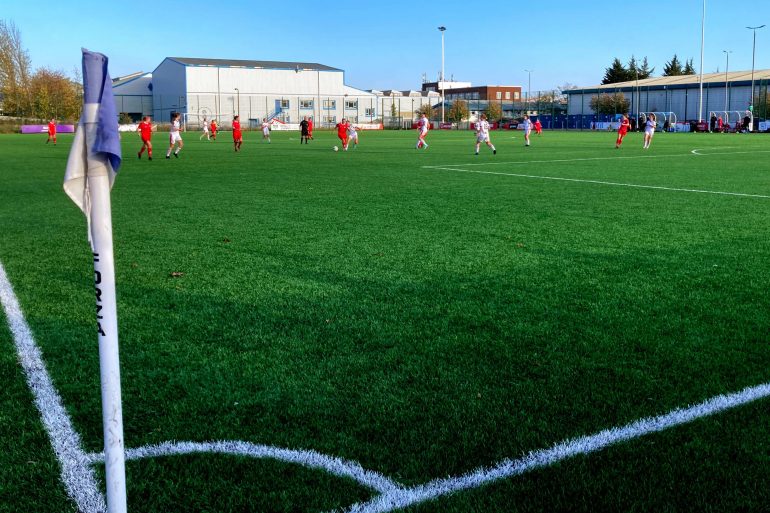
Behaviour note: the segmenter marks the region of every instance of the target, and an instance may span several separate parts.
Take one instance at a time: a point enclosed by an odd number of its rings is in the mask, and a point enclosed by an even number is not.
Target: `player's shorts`
[[[358,135],[357,132],[350,132],[348,135],[349,139],[353,139],[357,140],[358,139]]]
[[[182,142],[182,138],[180,133],[178,132],[171,132],[170,135],[170,144],[172,144],[172,145],[177,142]]]
[[[262,130],[262,132],[264,136],[269,136],[270,134],[270,130],[266,128]]]
[[[488,142],[489,140],[489,134],[482,133],[478,133],[477,136],[477,142],[480,143]]]
[[[242,141],[242,132],[240,131],[233,131],[233,140],[237,142],[240,141]]]
[[[209,128],[206,126],[203,127],[203,132],[205,133],[209,133]]]
[[[618,130],[618,134],[621,135],[626,135],[627,133],[627,128],[621,128]]]
[[[149,137],[141,137],[142,142],[145,143],[150,143],[151,141],[151,137],[147,136]]]
[[[648,135],[654,135],[655,130],[651,128],[645,128],[645,134]]]
[[[419,137],[422,138],[423,138],[427,135],[428,131],[427,129],[420,129],[419,133]]]

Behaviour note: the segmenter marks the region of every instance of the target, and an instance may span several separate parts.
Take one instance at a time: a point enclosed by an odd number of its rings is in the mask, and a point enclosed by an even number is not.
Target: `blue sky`
[[[614,56],[626,63],[633,53],[638,59],[647,56],[657,75],[675,52],[682,60],[692,58],[699,70],[702,0],[650,0],[643,2],[604,1],[454,1],[324,2],[299,0],[292,2],[230,0],[226,2],[200,0],[153,2],[148,10],[145,2],[18,0],[3,0],[0,18],[17,23],[34,67],[47,66],[70,73],[80,62],[80,46],[108,54],[113,77],[137,71],[151,71],[167,56],[318,62],[346,70],[346,83],[364,89],[419,89],[423,73],[435,80],[441,68],[441,40],[438,25],[446,26],[446,76],[476,84],[528,85],[526,69],[531,69],[531,90],[548,89],[567,83],[583,86],[598,84]],[[729,70],[751,69],[752,33],[744,26],[770,24],[770,9],[766,0],[707,0],[704,72],[725,70],[725,50],[731,50]],[[770,26],[757,32],[756,69],[770,69]],[[81,16],[85,10],[99,15]]]

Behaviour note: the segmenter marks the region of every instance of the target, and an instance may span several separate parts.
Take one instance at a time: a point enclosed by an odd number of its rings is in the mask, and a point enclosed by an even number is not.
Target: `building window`
[[[500,91],[496,92],[496,98],[497,100],[501,100],[502,98],[502,93],[503,92]]]
[[[330,116],[328,115],[323,117],[323,122],[329,124],[336,124],[336,116]]]
[[[514,92],[514,98],[515,100],[519,100],[520,98],[520,93],[518,92]]]
[[[376,116],[376,109],[374,108],[366,108],[365,111],[365,116],[369,117],[373,117]]]
[[[357,110],[358,108],[358,100],[345,100],[345,109],[348,110]]]
[[[289,109],[290,107],[290,102],[291,101],[282,99],[281,101],[280,99],[280,105],[281,109]]]
[[[314,100],[300,100],[300,109],[313,109],[314,104]]]
[[[506,91],[508,92],[505,92],[505,98],[506,100],[510,100],[511,99],[511,95],[510,91]]]
[[[346,116],[345,119],[350,123],[358,123],[358,116],[356,115],[352,115],[354,116]]]
[[[336,100],[330,100],[326,99],[328,100],[323,100],[323,108],[327,110],[337,109],[336,108]]]

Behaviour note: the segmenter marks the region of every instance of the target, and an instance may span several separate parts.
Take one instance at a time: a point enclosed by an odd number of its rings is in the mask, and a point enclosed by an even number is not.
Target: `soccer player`
[[[215,119],[212,119],[210,125],[211,135],[211,139],[215,141],[216,141],[216,136],[218,127]]]
[[[349,143],[353,142],[354,146],[353,147],[354,151],[357,147],[359,141],[358,134],[359,127],[353,126],[355,125],[350,125],[348,129],[348,137]]]
[[[46,143],[47,144],[52,140],[54,145],[56,145],[57,141],[56,136],[56,120],[53,118],[49,121],[48,126],[48,137]]]
[[[174,152],[175,158],[178,158],[179,153],[183,147],[183,141],[181,137],[180,130],[180,121],[181,113],[174,113],[170,130],[169,140],[170,144],[166,155],[166,159],[169,159],[175,144],[179,145]]]
[[[644,140],[644,144],[643,148],[648,149],[650,145],[655,132],[656,124],[656,118],[655,114],[651,113],[647,119],[645,125]]]
[[[541,122],[538,117],[535,122],[534,124],[534,128],[537,136],[542,134],[542,126]]]
[[[268,118],[263,118],[263,121],[261,125],[263,136],[263,142],[266,138],[268,143],[271,143],[270,134],[270,124],[267,119]]]
[[[152,149],[151,136],[154,126],[152,125],[150,116],[144,116],[142,122],[139,123],[137,129],[140,133],[142,143],[142,147],[138,153],[138,157],[140,160],[146,148],[148,155],[148,160],[152,161]]]
[[[628,116],[625,114],[622,116],[618,130],[618,135],[616,140],[616,144],[615,148],[619,149],[622,143],[623,139],[627,134],[630,127],[630,122]]]
[[[338,122],[336,125],[338,137],[342,142],[343,150],[347,152],[348,146],[348,132],[350,125],[344,117],[339,124]]]
[[[529,116],[525,114],[522,124],[524,128],[525,146],[530,146],[530,135],[532,128],[532,123],[529,118]]]
[[[313,119],[314,118],[310,117],[308,119],[308,138],[311,140],[313,140],[313,134],[312,136],[313,130]]]
[[[210,140],[209,126],[209,122],[207,120],[205,116],[203,119],[203,132],[199,138],[200,141],[204,135],[208,139],[206,140]]]
[[[487,120],[486,114],[481,114],[480,120],[475,123],[474,127],[476,131],[476,144],[475,155],[479,155],[480,146],[483,141],[493,152],[493,154],[496,154],[495,146],[491,142],[489,132],[490,126]]]
[[[301,137],[300,141],[302,145],[303,141],[306,145],[308,142],[309,135],[308,128],[308,123],[306,115],[300,123]]]
[[[418,138],[416,146],[416,150],[421,148],[426,149],[430,146],[425,141],[430,125],[429,121],[425,113],[423,113],[418,121]]]
[[[243,139],[238,115],[235,115],[232,124],[233,135],[234,147],[234,151],[237,152],[240,150],[242,143]]]

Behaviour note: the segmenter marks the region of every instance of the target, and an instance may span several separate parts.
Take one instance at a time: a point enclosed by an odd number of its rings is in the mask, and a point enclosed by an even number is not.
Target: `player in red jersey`
[[[313,140],[313,134],[312,136],[313,130],[313,119],[312,117],[308,117],[308,138],[311,140]]]
[[[624,114],[622,116],[618,130],[618,134],[616,142],[616,149],[619,149],[622,143],[623,139],[626,135],[630,126],[630,122],[628,116]]]
[[[215,119],[212,119],[210,124],[211,138],[212,140],[216,141],[217,128],[218,128],[217,124]]]
[[[54,118],[52,118],[48,124],[48,137],[46,143],[47,144],[52,140],[55,146],[57,141],[56,136],[56,123]]]
[[[240,150],[243,139],[241,128],[238,115],[235,115],[232,124],[233,133],[234,149],[235,152],[237,152]]]
[[[538,117],[534,124],[534,127],[536,135],[541,135],[542,133],[542,126],[541,122]]]
[[[138,154],[138,158],[141,159],[142,154],[146,148],[148,155],[148,160],[152,160],[152,147],[151,138],[152,132],[155,127],[151,124],[151,120],[150,116],[144,116],[142,121],[138,125],[137,130],[140,134],[142,142],[142,146]]]
[[[337,131],[338,137],[342,142],[343,150],[347,152],[348,146],[348,132],[350,125],[344,117],[340,123],[336,124]]]

